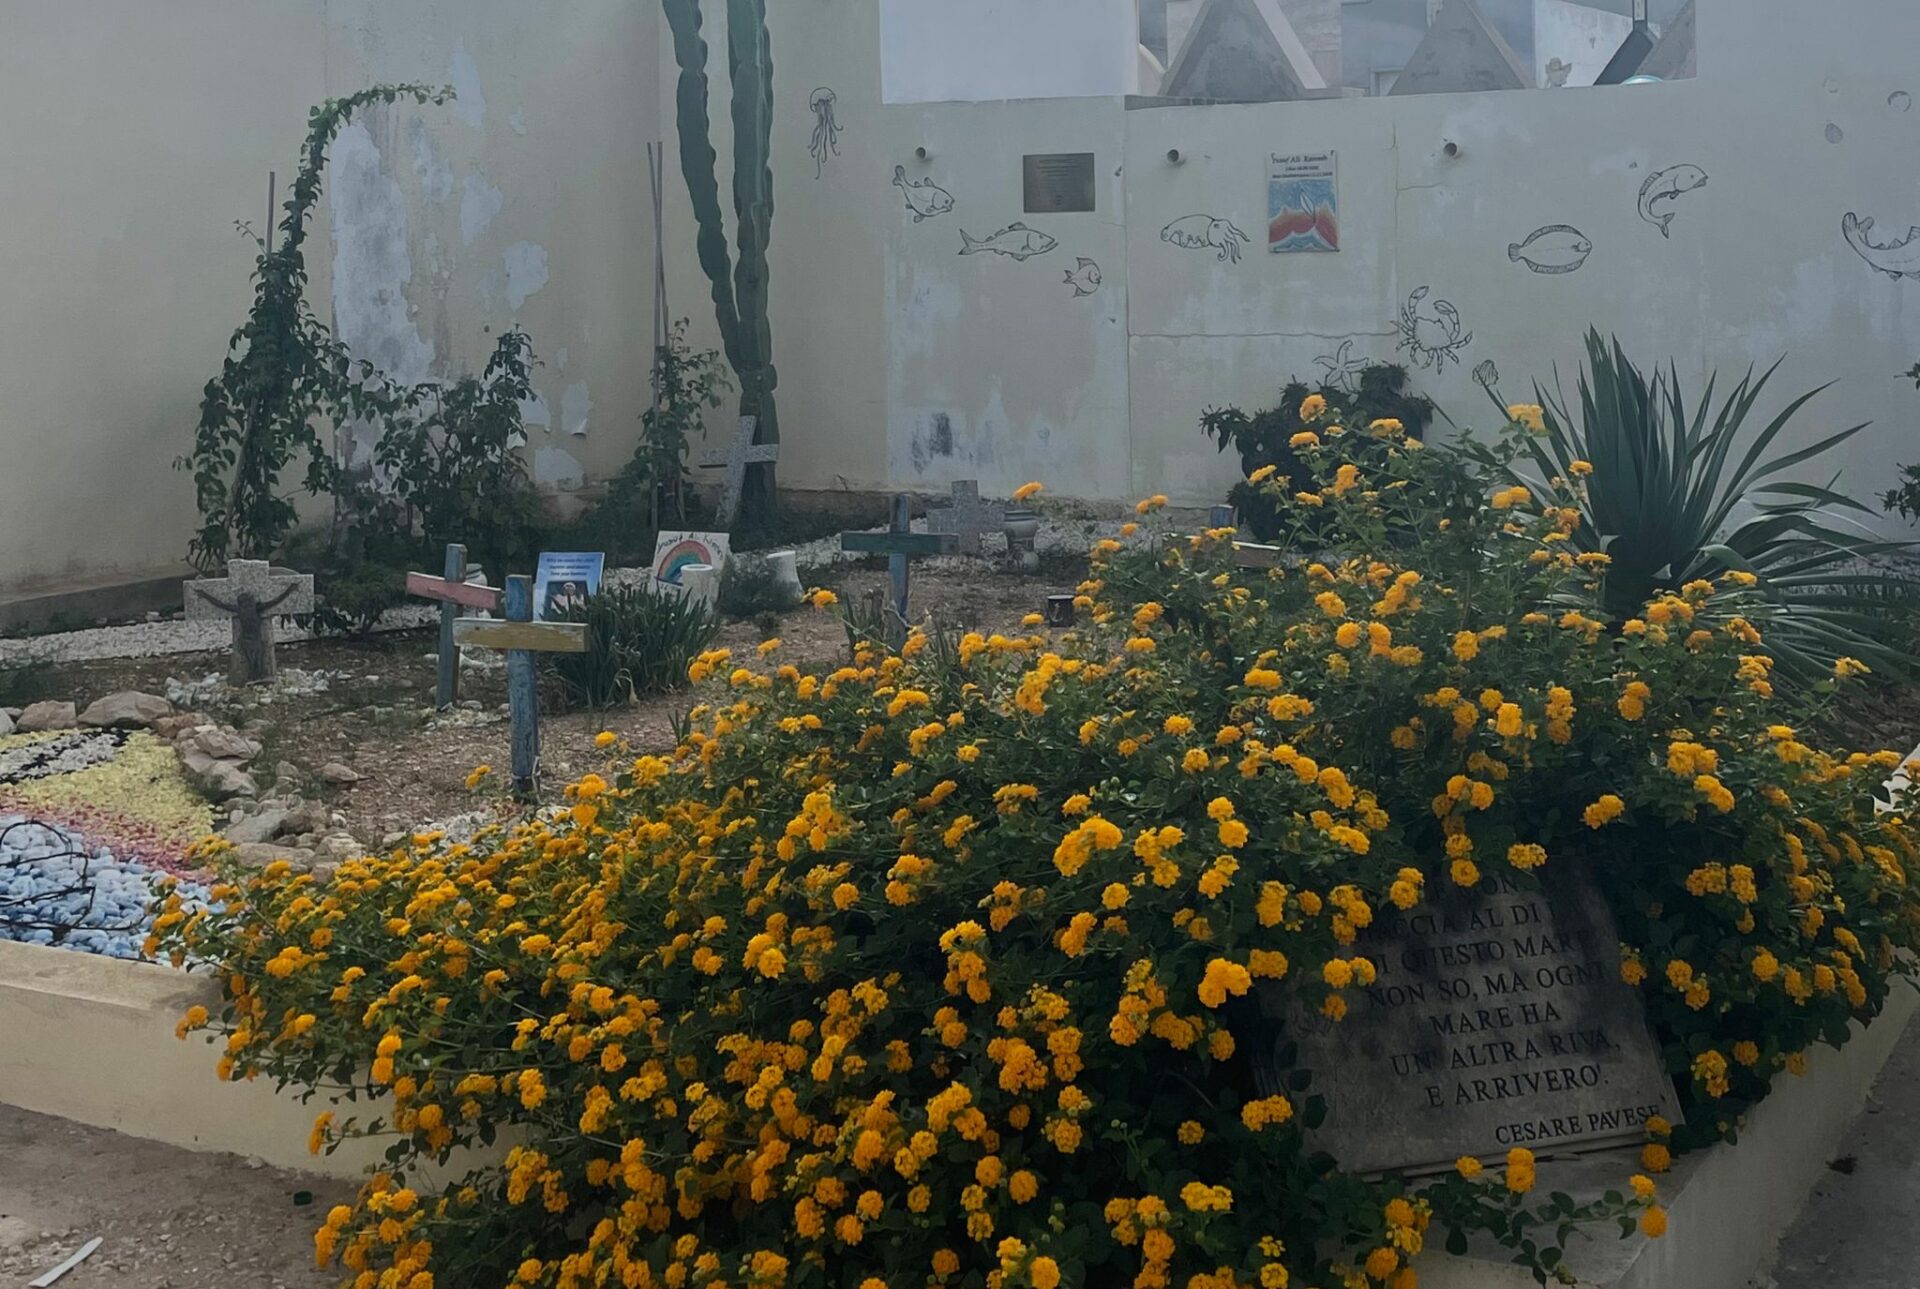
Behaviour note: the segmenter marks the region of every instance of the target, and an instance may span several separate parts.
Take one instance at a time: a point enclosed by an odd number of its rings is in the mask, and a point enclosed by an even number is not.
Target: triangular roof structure
[[[1656,77],[1662,81],[1691,78],[1697,76],[1695,0],[1690,0],[1640,65],[1640,74]]]
[[[1277,0],[1206,0],[1167,72],[1159,92],[1165,97],[1255,102],[1296,100],[1309,91],[1326,90],[1325,81]]]
[[[1398,76],[1390,93],[1395,96],[1436,93],[1519,89],[1531,87],[1531,78],[1511,48],[1471,0],[1444,0],[1430,25],[1426,36]]]

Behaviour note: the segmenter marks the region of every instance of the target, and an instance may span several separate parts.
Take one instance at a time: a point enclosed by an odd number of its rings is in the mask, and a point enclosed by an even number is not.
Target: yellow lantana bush
[[[897,656],[868,648],[828,675],[713,651],[692,668],[710,692],[671,754],[632,757],[571,787],[566,812],[452,846],[431,835],[318,882],[280,867],[229,879],[213,911],[166,910],[154,949],[219,966],[228,987],[222,1014],[187,1018],[226,1037],[223,1075],[358,1095],[368,1117],[321,1117],[312,1145],[385,1135],[391,1167],[325,1220],[317,1250],[353,1286],[882,1286],[1415,1287],[1421,1249],[1491,1235],[1542,1278],[1569,1278],[1561,1251],[1583,1222],[1663,1232],[1656,1181],[1638,1172],[1592,1204],[1535,1192],[1536,1162],[1524,1149],[1428,1179],[1353,1176],[1309,1143],[1337,1069],[1300,1069],[1258,994],[1339,1016],[1375,976],[1360,936],[1379,915],[1488,878],[1553,889],[1558,867],[1581,862],[1598,876],[1625,937],[1620,970],[1641,992],[1687,1113],[1684,1129],[1655,1122],[1644,1170],[1721,1133],[1811,1046],[1876,1013],[1915,936],[1908,824],[1873,799],[1898,757],[1821,751],[1803,740],[1769,678],[1765,601],[1738,576],[1679,589],[1623,624],[1591,616],[1602,559],[1564,554],[1577,480],[1473,492],[1460,460],[1393,441],[1370,475],[1348,461],[1315,480],[1261,480],[1279,503],[1319,510],[1312,550],[1237,553],[1228,531],[1103,544],[1082,601],[1092,625],[1048,636],[914,635]],[[493,1144],[464,1182],[421,1194],[421,1168],[461,1146]],[[1256,1081],[1255,1051],[1281,1063]]]

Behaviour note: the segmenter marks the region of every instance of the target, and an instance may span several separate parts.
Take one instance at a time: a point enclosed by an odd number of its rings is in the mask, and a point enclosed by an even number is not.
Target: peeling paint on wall
[[[405,287],[413,280],[407,201],[397,181],[386,171],[382,155],[366,125],[357,119],[342,130],[331,148],[331,233],[334,245],[332,299],[335,330],[356,357],[370,362],[399,383],[419,383],[429,377],[436,352],[416,327]]]
[[[527,124],[525,108],[518,108],[509,118],[509,125],[516,135],[525,136],[527,132]]]
[[[475,173],[467,176],[464,182],[460,211],[460,222],[463,245],[471,245],[488,226],[504,205],[504,192],[489,182],[483,174]]]
[[[561,401],[561,426],[566,434],[583,437],[587,432],[589,416],[592,406],[587,382],[577,381],[565,386]]]
[[[571,453],[557,447],[540,447],[534,453],[533,472],[535,481],[538,485],[565,491],[578,490],[584,483],[584,471],[579,461]]]
[[[422,116],[411,117],[407,126],[408,141],[412,149],[412,167],[420,185],[423,198],[434,205],[443,202],[451,195],[453,187],[453,172]]]
[[[475,128],[483,127],[486,104],[477,65],[462,40],[457,46],[449,70],[449,80],[457,95],[448,108],[456,118]]]
[[[508,247],[504,257],[505,273],[505,296],[511,308],[517,312],[528,298],[545,286],[549,279],[547,251],[543,246],[523,240]]]
[[[544,397],[536,393],[531,398],[520,400],[519,404],[523,424],[528,426],[537,425],[551,429],[552,421],[551,411]]]

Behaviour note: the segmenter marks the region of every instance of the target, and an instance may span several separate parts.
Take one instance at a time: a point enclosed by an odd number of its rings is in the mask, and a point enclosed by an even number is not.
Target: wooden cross
[[[436,706],[444,711],[458,702],[460,655],[454,640],[454,624],[461,606],[493,613],[501,611],[501,592],[495,588],[467,583],[466,546],[450,543],[446,548],[443,577],[437,578],[425,573],[409,572],[406,578],[406,590],[409,595],[440,602],[440,620]]]
[[[584,653],[589,649],[586,623],[534,623],[532,579],[521,574],[506,578],[503,600],[505,621],[463,617],[454,620],[451,634],[456,645],[504,650],[507,654],[507,682],[511,721],[512,784],[515,795],[526,801],[535,797],[539,749],[538,699],[534,654],[538,652]]]
[[[927,530],[933,533],[951,533],[959,535],[959,553],[978,556],[982,551],[981,537],[985,534],[1002,532],[1005,524],[1005,507],[1002,503],[982,501],[977,480],[962,480],[951,485],[952,502],[948,507],[929,510],[927,514]]]
[[[778,443],[758,444],[753,442],[757,429],[757,418],[743,415],[739,420],[729,451],[724,454],[708,454],[702,458],[701,465],[710,467],[725,466],[727,471],[716,513],[716,528],[730,529],[736,516],[744,490],[747,470],[750,465],[774,464],[778,461]]]
[[[951,533],[915,533],[911,531],[911,502],[907,494],[896,494],[892,500],[890,528],[883,532],[845,532],[840,535],[842,551],[888,555],[891,597],[887,626],[888,643],[897,649],[904,642],[909,621],[909,560],[916,556],[957,553],[960,537]]]
[[[310,575],[272,567],[266,560],[229,560],[225,578],[196,578],[183,583],[183,602],[188,621],[232,621],[232,649],[228,681],[235,686],[271,683],[275,675],[274,618],[314,612],[314,578]]]

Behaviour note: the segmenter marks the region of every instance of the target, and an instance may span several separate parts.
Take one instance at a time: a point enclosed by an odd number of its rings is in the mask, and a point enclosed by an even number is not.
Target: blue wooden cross
[[[453,628],[454,643],[507,651],[507,683],[511,722],[512,787],[516,797],[530,801],[536,794],[539,750],[538,695],[534,653],[539,652],[587,652],[587,623],[534,623],[532,579],[523,575],[508,576],[503,596],[505,621],[466,618],[456,619]]]
[[[888,555],[891,601],[887,624],[887,640],[894,649],[904,643],[909,621],[909,560],[916,556],[957,553],[960,539],[956,533],[915,533],[911,531],[911,499],[905,494],[896,494],[892,499],[890,527],[884,532],[845,532],[841,534],[842,551]]]

